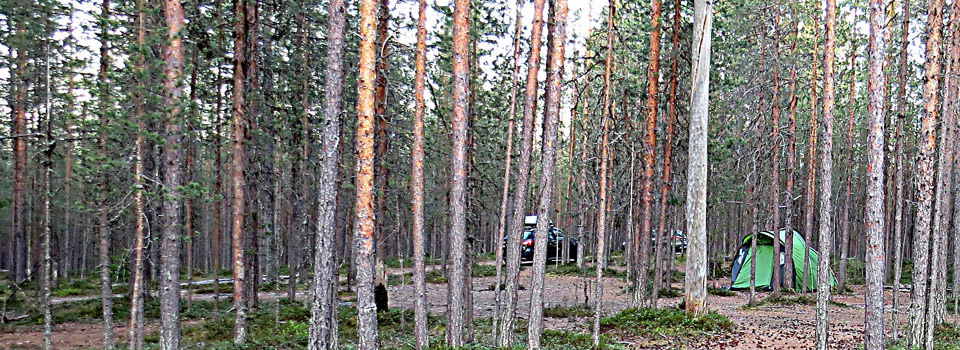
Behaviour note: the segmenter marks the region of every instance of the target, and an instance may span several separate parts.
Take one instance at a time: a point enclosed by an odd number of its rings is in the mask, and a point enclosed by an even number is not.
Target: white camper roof
[[[524,224],[527,225],[536,225],[537,223],[537,216],[535,215],[529,215],[524,217]]]

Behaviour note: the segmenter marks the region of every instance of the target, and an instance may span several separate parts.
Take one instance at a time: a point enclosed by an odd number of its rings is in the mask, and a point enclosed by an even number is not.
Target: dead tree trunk
[[[708,165],[707,148],[709,117],[709,78],[712,24],[712,3],[705,0],[696,0],[694,6],[693,58],[692,73],[693,81],[691,95],[690,147],[689,151],[687,207],[687,230],[690,241],[685,279],[685,302],[687,314],[702,315],[707,312],[706,301],[707,256],[706,207]]]

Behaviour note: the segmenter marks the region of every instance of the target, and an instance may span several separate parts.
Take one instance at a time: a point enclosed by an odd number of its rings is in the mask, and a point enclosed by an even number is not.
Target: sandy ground
[[[740,292],[730,297],[708,296],[708,308],[726,316],[738,326],[734,333],[705,337],[696,341],[661,338],[619,339],[627,347],[635,349],[659,349],[678,348],[701,349],[811,349],[814,345],[815,306],[794,306],[770,305],[749,309],[742,307],[749,301],[747,292]],[[863,290],[862,286],[853,286],[853,292],[848,295],[834,295],[833,300],[846,306],[830,305],[830,349],[857,349],[862,343],[862,332],[864,316]],[[579,304],[584,302],[585,294],[592,298],[592,281],[576,276],[562,276],[548,275],[544,292],[546,306]],[[102,335],[99,324],[68,323],[54,326],[54,349],[70,349],[96,347],[100,344]],[[608,316],[630,306],[632,296],[628,292],[628,284],[620,278],[604,278],[602,316]],[[43,344],[43,333],[40,327],[22,328],[14,333],[0,333],[0,349],[40,349]],[[473,278],[474,317],[493,317],[496,294],[488,288],[494,285],[495,277]],[[390,286],[390,307],[413,309],[413,288],[408,278],[404,285]],[[546,328],[590,332],[590,318],[550,318],[545,323]],[[428,284],[427,295],[430,313],[444,314],[446,305],[446,284]],[[520,290],[519,294],[518,317],[526,319],[529,313],[530,290]],[[892,291],[887,289],[885,300],[887,304],[886,323],[888,337],[892,330]],[[909,292],[901,292],[900,323],[905,324],[908,318]],[[531,270],[526,266],[520,274],[520,285],[529,288]],[[128,329],[119,323],[115,331],[118,342],[127,341]],[[662,305],[678,305],[681,297],[662,300]],[[262,300],[273,300],[277,294],[266,292],[261,294]],[[146,326],[146,334],[155,333],[157,326],[153,323]],[[213,299],[211,294],[194,295],[198,299]],[[70,297],[56,302],[80,300],[84,297]],[[392,278],[406,271],[391,269]],[[728,280],[709,281],[723,286]],[[673,288],[682,289],[682,284],[674,283]],[[766,297],[766,293],[759,293],[758,300]]]

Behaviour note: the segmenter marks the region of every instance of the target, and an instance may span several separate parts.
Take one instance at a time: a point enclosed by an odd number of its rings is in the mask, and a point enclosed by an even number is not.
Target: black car
[[[520,244],[520,253],[521,261],[532,261],[534,256],[535,236],[535,218],[534,216],[532,225],[530,217],[528,217]],[[546,254],[548,262],[556,261],[561,257],[562,253],[564,236],[563,232],[551,223],[548,236],[547,250]],[[578,241],[571,238],[569,245],[569,260],[575,260],[577,255]],[[505,249],[510,236],[504,237],[504,245]]]

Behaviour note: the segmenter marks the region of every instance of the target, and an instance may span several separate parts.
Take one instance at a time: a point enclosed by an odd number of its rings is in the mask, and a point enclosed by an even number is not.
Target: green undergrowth
[[[586,266],[580,268],[575,264],[570,264],[549,264],[546,269],[546,273],[549,275],[560,276],[573,276],[588,277],[595,276],[596,272],[596,267]],[[626,270],[615,269],[607,267],[603,270],[603,274],[605,277],[626,278],[627,276]]]
[[[934,350],[960,350],[960,327],[948,324],[943,324],[936,327],[934,331]],[[885,349],[892,350],[908,350],[909,349],[907,342],[908,337],[902,337],[898,343],[890,343],[885,346]]]
[[[249,314],[248,321],[249,331],[248,344],[239,347],[232,344],[232,337],[234,320],[232,314],[184,328],[184,339],[182,343],[186,348],[199,348],[219,350],[246,349],[305,349],[309,338],[309,325],[310,311],[303,304],[284,301],[280,303],[279,324],[275,318],[276,303],[264,303],[259,310]],[[413,311],[401,309],[392,309],[377,314],[379,349],[413,349]],[[592,336],[588,333],[546,330],[542,338],[542,348],[552,350],[583,350],[592,349]],[[357,310],[353,307],[339,307],[338,312],[338,339],[340,349],[357,349]],[[492,320],[488,318],[474,319],[473,328],[469,334],[474,337],[473,343],[458,349],[494,350],[493,342]],[[444,345],[445,318],[431,315],[427,318],[431,349],[453,349]],[[527,324],[525,320],[518,320],[513,335],[515,345],[509,349],[524,349]],[[600,349],[619,350],[623,348],[614,345],[610,337],[602,336]]]
[[[767,305],[788,306],[816,306],[817,300],[816,295],[809,295],[804,294],[800,295],[791,295],[769,296],[756,302],[754,307],[758,307]],[[830,306],[846,308],[850,307],[848,304],[832,300],[829,301]],[[741,308],[750,308],[749,305],[745,305]]]
[[[588,306],[583,304],[567,305],[556,305],[543,308],[543,314],[545,317],[562,318],[591,317],[594,313],[592,309]]]
[[[496,276],[496,270],[495,266],[488,265],[474,264],[472,270],[472,277],[476,278],[485,277],[491,277]],[[388,282],[388,286],[394,286],[414,283],[413,282],[413,272],[407,272],[402,275],[396,274],[390,275]],[[447,278],[444,275],[442,269],[432,269],[427,271],[426,270],[425,281],[428,283],[439,284],[447,282]]]
[[[102,304],[99,298],[85,300],[64,302],[51,305],[51,312],[54,324],[73,323],[96,323],[101,322],[103,313]],[[4,324],[0,327],[32,326],[43,324],[43,315],[37,304],[16,303],[8,306],[8,315],[24,314],[28,317],[13,322]],[[213,302],[197,300],[190,302],[182,300],[180,309],[181,319],[189,320],[210,318],[214,316]],[[130,298],[113,298],[113,321],[124,324],[129,319],[130,311]],[[160,315],[159,302],[157,298],[146,298],[144,302],[144,315],[147,320],[158,319]],[[227,310],[232,306],[229,302],[220,302],[220,310]]]
[[[683,295],[679,289],[668,288],[664,288],[659,290],[658,296],[661,298],[675,298],[679,297]]]
[[[691,316],[681,309],[675,308],[652,309],[646,308],[631,308],[624,310],[613,316],[602,319],[600,323],[605,334],[611,335],[634,336],[652,336],[672,338],[696,338],[733,331],[736,326],[724,316],[713,311],[703,316]]]
[[[708,287],[707,289],[709,294],[711,295],[724,297],[733,296],[737,295],[737,293],[733,291],[725,289],[720,288]]]

